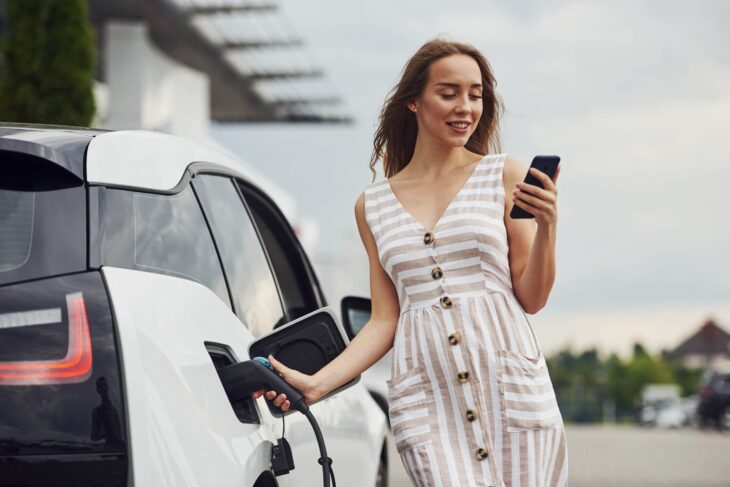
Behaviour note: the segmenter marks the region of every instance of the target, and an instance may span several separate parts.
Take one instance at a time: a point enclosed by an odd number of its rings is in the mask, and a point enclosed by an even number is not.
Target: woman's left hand
[[[560,172],[560,166],[559,164],[552,179],[542,172],[535,168],[530,168],[529,171],[543,184],[544,188],[522,182],[518,182],[513,192],[513,199],[515,205],[529,212],[534,216],[538,226],[550,226],[555,224],[557,220],[557,189],[556,184],[558,176]]]

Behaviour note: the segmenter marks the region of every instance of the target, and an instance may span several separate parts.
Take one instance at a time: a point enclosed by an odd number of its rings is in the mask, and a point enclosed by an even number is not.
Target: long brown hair
[[[465,145],[468,150],[485,156],[490,151],[497,153],[501,151],[501,144],[499,132],[499,120],[503,111],[503,102],[495,90],[497,84],[488,61],[477,49],[470,45],[436,38],[426,43],[409,59],[402,72],[401,79],[388,95],[379,116],[379,124],[374,137],[373,150],[369,166],[375,180],[376,173],[374,167],[378,159],[382,159],[385,177],[390,177],[398,173],[408,164],[414,152],[418,128],[415,114],[406,105],[420,96],[428,80],[428,69],[431,63],[452,54],[464,54],[472,57],[477,63],[481,72],[483,89],[483,112],[475,130]]]

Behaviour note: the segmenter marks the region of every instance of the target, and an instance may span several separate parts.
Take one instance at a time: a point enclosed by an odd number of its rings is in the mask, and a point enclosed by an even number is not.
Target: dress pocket
[[[558,426],[562,420],[553,387],[549,375],[544,356],[541,351],[537,357],[529,357],[516,352],[505,350],[499,350],[499,375],[498,379],[508,431],[536,430],[553,428]]]
[[[406,372],[386,381],[388,388],[389,415],[396,448],[400,453],[417,446],[428,444],[432,442],[432,436],[436,431],[436,425],[434,421],[434,401],[428,378],[421,366],[410,369]]]

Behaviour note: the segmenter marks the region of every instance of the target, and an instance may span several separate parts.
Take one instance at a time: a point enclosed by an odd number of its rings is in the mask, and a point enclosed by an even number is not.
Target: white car
[[[264,398],[229,401],[216,369],[248,358],[248,345],[256,338],[296,318],[326,306],[325,298],[303,249],[280,210],[233,156],[177,137],[145,131],[103,131],[4,124],[0,128],[0,485],[210,486],[253,487],[323,485],[316,440],[307,420],[297,412],[285,416],[285,424],[270,413]],[[386,417],[361,383],[310,407],[323,433],[338,485],[370,487],[386,485]],[[293,452],[295,469],[278,477],[272,472],[271,453],[283,429]]]

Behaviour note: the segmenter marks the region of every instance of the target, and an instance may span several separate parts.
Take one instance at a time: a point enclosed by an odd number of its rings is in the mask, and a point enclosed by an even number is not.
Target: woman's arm
[[[269,357],[274,367],[285,380],[304,394],[306,403],[311,404],[336,388],[348,382],[382,358],[392,347],[400,309],[397,295],[392,281],[380,264],[375,241],[365,219],[364,208],[364,194],[361,194],[355,205],[355,213],[358,230],[368,255],[370,272],[370,284],[372,308],[371,318],[341,354],[315,374],[310,376],[289,368],[282,364],[273,357]],[[289,405],[282,393],[273,403],[286,411]],[[268,391],[267,398],[272,399],[276,394],[272,391]],[[253,397],[258,397],[262,391],[258,391]]]
[[[516,159],[507,156],[503,173],[503,179],[505,191],[505,214],[504,218],[509,244],[509,259],[511,276],[515,295],[525,311],[531,314],[536,313],[545,306],[555,279],[555,251],[557,216],[557,189],[555,185],[560,170],[559,166],[552,180],[542,172],[534,170],[535,175],[544,185],[545,189],[522,183],[529,168]],[[534,214],[535,219],[514,219],[508,216],[514,204]]]

